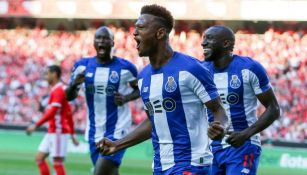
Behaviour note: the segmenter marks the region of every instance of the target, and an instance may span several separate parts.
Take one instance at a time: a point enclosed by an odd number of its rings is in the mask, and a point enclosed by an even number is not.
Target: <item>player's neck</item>
[[[59,83],[61,81],[59,80],[54,80],[51,84],[50,82],[50,86],[53,87]]]
[[[97,63],[101,64],[105,64],[109,63],[113,61],[111,55],[107,55],[109,56],[101,57],[96,56],[97,60],[96,58]]]
[[[157,49],[157,53],[156,51],[153,55],[149,56],[150,63],[155,69],[160,68],[169,62],[169,61],[172,57],[174,53],[174,52],[169,43],[165,43],[167,44],[162,45],[164,44],[159,45]]]
[[[222,69],[226,67],[230,64],[233,59],[233,54],[231,53],[226,53],[228,54],[224,54],[221,56],[217,58],[219,59],[215,59],[214,64],[215,67],[219,69]]]

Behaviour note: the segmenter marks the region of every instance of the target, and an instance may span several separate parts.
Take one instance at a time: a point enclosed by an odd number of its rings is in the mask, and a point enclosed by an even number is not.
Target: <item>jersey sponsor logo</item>
[[[106,94],[108,96],[112,96],[116,90],[116,88],[114,86],[110,85],[106,86],[106,87],[103,85],[96,85],[98,86],[91,85],[87,85],[86,88],[86,93],[90,94],[94,94],[94,93],[103,95]]]
[[[241,82],[238,76],[236,75],[232,75],[231,78],[230,83],[230,87],[234,89],[236,89],[240,87],[241,86]]]
[[[156,113],[162,113],[163,108],[166,112],[171,112],[175,110],[176,108],[176,103],[174,99],[168,97],[162,100],[156,100],[152,102],[149,101],[145,103],[146,108],[148,111],[150,116],[152,116]]]
[[[106,91],[107,96],[112,96],[115,92],[116,88],[114,86],[110,85],[109,84],[106,88],[105,93]]]
[[[165,90],[170,93],[175,91],[177,87],[176,80],[175,82],[174,77],[170,76],[169,76],[166,84],[165,85]]]
[[[117,83],[119,80],[119,76],[117,72],[116,71],[112,71],[109,77],[110,81],[111,82],[113,83]]]
[[[226,99],[229,104],[233,104],[233,105],[238,103],[239,101],[239,95],[233,92],[232,92],[228,94]]]

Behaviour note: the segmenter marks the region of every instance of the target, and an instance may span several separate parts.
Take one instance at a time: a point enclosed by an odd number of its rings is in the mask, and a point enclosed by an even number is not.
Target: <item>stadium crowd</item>
[[[44,97],[49,93],[48,85],[43,79],[44,68],[48,65],[53,64],[61,64],[63,71],[63,81],[68,84],[70,72],[74,62],[81,57],[95,55],[93,44],[93,39],[94,29],[83,31],[68,32],[66,31],[49,31],[45,29],[37,28],[33,29],[19,28],[10,30],[0,29],[0,123],[19,124],[24,124],[38,119],[41,115],[42,107],[46,101]],[[262,133],[264,140],[266,138],[299,142],[307,142],[307,96],[306,88],[307,86],[306,74],[307,62],[307,33],[302,31],[287,30],[281,31],[270,28],[263,34],[246,34],[246,31],[242,31],[238,30],[236,34],[236,44],[234,53],[250,56],[261,62],[268,72],[282,110],[281,118],[270,127]],[[115,55],[126,58],[134,63],[139,70],[147,64],[149,60],[139,58],[135,46],[136,44],[132,36],[133,27],[126,29],[111,26],[115,36]],[[200,44],[202,40],[202,35],[199,31],[193,30],[181,30],[171,33],[171,41],[173,48],[201,59],[203,58],[203,52]],[[73,102],[74,116],[77,128],[84,130],[86,123],[86,109],[82,96]],[[130,104],[132,110],[134,123],[138,123],[143,120],[146,115],[142,108],[142,102],[139,100]],[[263,111],[263,107],[259,106],[258,112]]]

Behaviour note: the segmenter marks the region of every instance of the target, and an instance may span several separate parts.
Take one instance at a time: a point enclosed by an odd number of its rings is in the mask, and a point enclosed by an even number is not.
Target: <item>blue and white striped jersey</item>
[[[256,111],[257,107],[257,99],[256,95],[265,92],[271,88],[268,77],[264,68],[256,61],[248,57],[244,57],[236,55],[234,55],[232,61],[226,68],[222,69],[216,69],[213,64],[213,62],[203,62],[204,66],[210,70],[214,75],[214,80],[222,101],[228,117],[230,122],[230,131],[241,131],[247,128],[257,121]],[[225,142],[227,136],[221,141],[213,141],[211,144],[213,152],[231,146]],[[258,134],[250,138],[251,143],[261,146],[260,139],[260,135]],[[212,113],[208,110],[209,122],[213,121]]]
[[[88,117],[87,125],[85,137],[90,142],[97,142],[104,137],[107,137],[111,139],[119,139],[125,136],[131,127],[131,113],[127,103],[122,106],[116,106],[114,102],[114,92],[118,92],[122,94],[127,94],[131,92],[132,88],[131,89],[128,83],[137,79],[137,69],[133,64],[121,58],[113,56],[113,62],[106,64],[98,64],[95,57],[82,59],[75,63],[71,78],[71,82],[81,70],[85,70],[85,83],[84,83]]]
[[[213,82],[212,75],[194,58],[175,51],[173,56],[168,63],[159,69],[155,69],[150,65],[146,66],[139,75],[138,85],[142,99],[148,112],[153,127],[152,132],[152,139],[154,151],[154,157],[153,166],[154,172],[159,172],[164,171],[172,167],[193,165],[195,166],[210,165],[212,160],[212,155],[209,149],[209,140],[207,134],[208,125],[206,109],[203,104],[218,97],[217,90]]]

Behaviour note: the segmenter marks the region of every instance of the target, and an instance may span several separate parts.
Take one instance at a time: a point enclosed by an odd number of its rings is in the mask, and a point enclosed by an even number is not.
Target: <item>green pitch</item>
[[[35,163],[34,158],[37,148],[42,138],[43,134],[37,133],[30,137],[26,136],[23,132],[15,132],[0,130],[0,175],[38,175],[39,173]],[[121,175],[151,175],[151,158],[152,152],[151,143],[149,141],[129,149],[127,152],[120,170]],[[86,144],[84,141],[80,149],[76,149],[69,153],[65,164],[68,175],[90,175],[92,167],[88,154],[83,152],[86,148]],[[274,168],[266,167],[261,167],[261,162],[258,175],[305,175],[307,174],[306,170],[298,169],[293,170],[289,169]],[[79,138],[82,142],[82,137]]]

